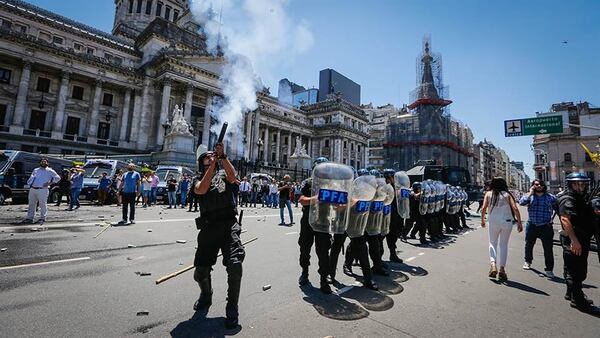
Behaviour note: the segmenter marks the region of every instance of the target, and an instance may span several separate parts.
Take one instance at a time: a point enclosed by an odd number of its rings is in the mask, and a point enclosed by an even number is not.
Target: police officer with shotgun
[[[228,123],[224,123],[216,145],[213,151],[205,151],[198,158],[198,162],[201,173],[201,180],[197,182],[194,188],[199,200],[200,216],[196,220],[196,226],[200,231],[198,235],[198,245],[194,262],[195,269],[194,278],[199,284],[201,291],[200,297],[193,306],[195,311],[207,311],[212,303],[211,269],[216,262],[219,250],[221,250],[223,258],[223,264],[226,268],[228,285],[225,327],[229,329],[238,327],[238,304],[242,274],[242,265],[245,255],[244,247],[240,239],[241,229],[240,221],[236,219],[237,212],[235,198],[238,187],[235,183],[236,179],[236,171],[226,156],[222,143]]]

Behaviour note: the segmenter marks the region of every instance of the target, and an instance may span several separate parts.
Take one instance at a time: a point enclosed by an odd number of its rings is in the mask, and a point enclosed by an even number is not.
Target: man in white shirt
[[[52,169],[48,167],[48,159],[43,157],[40,161],[40,167],[34,169],[26,184],[30,187],[28,198],[29,203],[27,217],[22,223],[26,223],[33,224],[33,221],[38,203],[40,208],[40,214],[39,223],[42,224],[45,222],[47,211],[47,201],[49,193],[49,187],[52,183],[56,183],[60,181],[60,176]]]
[[[275,180],[273,180],[271,184],[269,186],[270,193],[269,196],[269,206],[272,208],[278,208],[277,202],[278,198],[278,187]]]
[[[241,201],[240,205],[241,207],[248,206],[248,199],[251,189],[251,184],[248,182],[247,177],[243,177],[242,181],[239,188],[240,189]]]

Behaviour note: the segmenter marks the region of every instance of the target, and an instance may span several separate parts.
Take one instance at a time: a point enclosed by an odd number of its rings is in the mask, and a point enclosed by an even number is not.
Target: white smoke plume
[[[271,79],[271,73],[274,66],[287,62],[293,62],[295,56],[309,49],[312,45],[314,40],[306,22],[293,22],[286,13],[287,0],[191,0],[191,11],[202,30],[206,35],[209,52],[216,55],[217,51],[222,52],[226,62],[221,75],[221,85],[225,98],[213,100],[209,114],[219,122],[210,129],[218,135],[223,122],[229,122],[228,132],[239,134],[230,141],[233,152],[240,156],[248,155],[243,153],[242,137],[244,114],[257,108],[256,93],[265,86],[255,70],[265,78]]]

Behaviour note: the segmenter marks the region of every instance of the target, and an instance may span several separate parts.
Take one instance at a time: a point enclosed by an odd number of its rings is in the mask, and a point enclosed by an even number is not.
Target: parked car
[[[84,175],[83,188],[80,197],[81,200],[87,200],[92,201],[97,199],[96,195],[99,183],[98,180],[102,175],[103,171],[107,173],[109,178],[112,178],[120,168],[124,174],[127,170],[128,163],[123,161],[106,159],[88,159],[83,167]],[[116,199],[116,192],[114,189],[110,189],[105,202],[107,204],[113,203]]]
[[[186,167],[182,166],[171,166],[159,165],[155,171],[155,174],[159,177],[160,181],[158,185],[157,194],[157,200],[167,201],[166,194],[167,194],[166,183],[169,175],[173,175],[175,179],[179,182],[179,181],[184,173],[187,174],[191,181],[195,173],[190,169]],[[177,202],[179,203],[180,198],[178,193]]]

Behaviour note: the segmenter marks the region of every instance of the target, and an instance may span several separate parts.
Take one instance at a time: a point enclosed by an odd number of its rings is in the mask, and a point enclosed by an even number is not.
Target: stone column
[[[124,141],[126,141],[127,129],[128,131],[129,123],[129,114],[131,95],[131,88],[126,88],[124,99],[124,101],[121,113],[120,129],[119,140]]]
[[[254,114],[253,112],[249,112],[246,114],[245,121],[245,136],[244,153],[242,157],[246,158],[247,159],[251,159],[251,154],[250,152],[252,148],[252,118]]]
[[[56,110],[54,120],[53,126],[52,130],[53,138],[62,139],[63,126],[64,116],[64,112],[66,104],[66,100],[68,95],[68,88],[70,73],[68,72],[63,72],[61,82],[60,88],[58,93]]]
[[[151,116],[152,110],[152,102],[154,101],[153,88],[153,83],[150,77],[145,77],[142,92],[142,97],[140,102],[139,115],[139,119],[132,119],[131,126],[136,125],[140,130],[137,135],[137,149],[142,150],[146,150],[151,132],[151,121],[156,120],[160,125],[160,121],[155,116]],[[134,141],[133,137],[130,141]]]
[[[30,77],[31,73],[31,62],[26,61],[23,66],[20,81],[19,83],[17,97],[14,111],[13,120],[13,126],[23,127],[24,121],[24,117],[26,108],[26,104],[29,86]]]
[[[187,85],[187,87],[185,101],[184,113],[184,117],[188,124],[191,124],[191,116],[193,101],[194,86],[191,83]]]
[[[102,80],[95,80],[95,90],[91,106],[91,112],[90,119],[88,125],[88,137],[95,138],[97,137],[97,133],[99,120],[99,116],[100,100],[102,92],[103,82]]]
[[[259,154],[258,143],[260,134],[259,132],[260,114],[260,110],[257,109],[254,113],[254,125],[253,129],[252,146],[252,155],[251,160],[259,160]]]
[[[206,101],[206,105],[204,115],[204,119],[202,135],[202,144],[206,145],[208,148],[209,144],[210,136],[211,118],[210,114],[212,107],[213,94],[209,92],[207,95]]]
[[[278,129],[277,132],[276,147],[275,151],[276,155],[276,161],[275,161],[279,166],[280,162],[280,155],[281,137],[281,129]]]
[[[136,89],[134,92],[134,98],[133,111],[131,121],[132,128],[131,129],[129,140],[132,143],[138,143],[138,136],[141,134],[139,125],[142,109],[142,90]],[[136,148],[140,149],[139,148],[136,144]]]
[[[312,139],[309,137],[307,137],[307,153],[311,158],[311,159],[313,158],[312,149]]]
[[[293,133],[290,132],[288,135],[287,155],[287,163],[289,167],[291,153],[292,141],[293,137]]]
[[[269,135],[269,130],[268,126],[265,126],[265,133],[263,141],[263,161],[265,162],[265,166],[267,162],[268,164],[269,154],[269,144],[270,140]]]
[[[165,130],[163,124],[167,122],[168,118],[169,110],[169,101],[171,92],[171,88],[172,82],[170,78],[165,78],[164,80],[163,87],[161,103],[160,117],[158,121],[157,132],[157,145],[162,145],[164,141]]]

